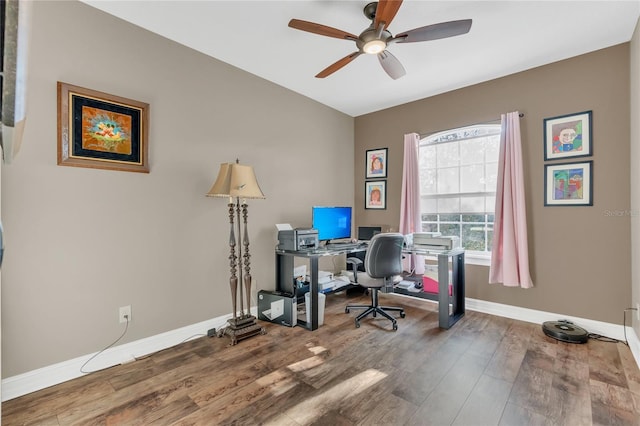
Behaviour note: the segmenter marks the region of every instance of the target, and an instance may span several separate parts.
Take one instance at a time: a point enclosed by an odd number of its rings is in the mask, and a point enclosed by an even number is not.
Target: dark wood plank
[[[545,336],[539,324],[532,324],[470,311],[449,330],[439,329],[436,303],[383,294],[384,304],[405,306],[406,318],[398,318],[398,331],[392,331],[388,319],[374,318],[363,320],[359,329],[354,326],[355,311],[346,315],[343,308],[349,303],[368,303],[369,296],[340,294],[327,296],[324,325],[314,332],[263,322],[268,334],[253,337],[230,347],[228,338],[199,337],[119,367],[110,368],[3,403],[2,425],[231,425],[260,424],[284,426],[315,425],[424,425],[433,424],[480,425],[640,425],[640,371],[627,345],[590,340],[587,344],[567,344]]]
[[[637,414],[633,395],[629,389],[612,384],[591,379],[590,382],[592,413],[594,421],[599,424],[640,424],[640,418]]]
[[[586,353],[586,348],[584,345],[579,345],[567,343],[558,343],[558,355],[554,362],[554,375],[552,385],[555,389],[575,395],[580,396],[588,395],[590,391],[589,384],[590,371],[588,362],[578,361],[574,355],[578,353]],[[580,351],[583,347],[585,351]],[[576,351],[572,351],[575,347]],[[579,355],[578,358],[583,358]]]
[[[550,399],[553,403],[545,414],[554,421],[555,424],[562,425],[590,425],[592,422],[592,415],[590,394],[586,393],[575,394],[554,386],[550,392]]]
[[[521,426],[525,425],[530,426],[558,426],[555,422],[548,418],[544,415],[513,403],[507,403],[504,411],[499,423],[499,426]]]
[[[551,399],[551,391],[554,375],[552,369],[542,368],[553,364],[553,360],[533,349],[527,351],[518,374],[516,378],[509,398],[509,402],[541,414],[547,415],[553,403]]]
[[[628,386],[625,373],[622,367],[622,363],[618,349],[615,344],[591,339],[589,342],[589,355],[590,377],[591,379],[619,386],[626,388]]]
[[[517,321],[512,321],[505,333],[492,358],[484,373],[496,378],[513,382],[518,374],[527,351],[532,329],[532,324]]]
[[[462,354],[451,367],[438,384],[431,392],[407,424],[416,425],[432,424],[436,425],[445,424],[452,424],[473,389],[476,385],[490,358],[469,354]]]
[[[360,409],[354,410],[347,407],[341,409],[341,413],[347,413],[350,419],[359,425],[390,425],[405,424],[415,412],[418,407],[402,399],[389,394],[382,390],[374,395],[370,400],[369,395],[354,405]],[[371,401],[371,404],[362,404],[366,401]]]
[[[617,347],[629,390],[631,391],[640,398],[640,371],[632,354],[628,346],[619,344]],[[638,402],[640,408],[640,399]]]
[[[452,424],[457,425],[497,425],[501,418],[508,400],[511,389],[513,384],[503,380],[484,375],[481,376],[476,385],[455,418]]]

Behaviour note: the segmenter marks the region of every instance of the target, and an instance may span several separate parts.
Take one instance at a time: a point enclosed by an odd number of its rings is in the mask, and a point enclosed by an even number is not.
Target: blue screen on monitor
[[[312,227],[318,231],[318,239],[324,241],[334,239],[351,238],[351,229],[352,207],[336,207],[314,206],[312,209]]]

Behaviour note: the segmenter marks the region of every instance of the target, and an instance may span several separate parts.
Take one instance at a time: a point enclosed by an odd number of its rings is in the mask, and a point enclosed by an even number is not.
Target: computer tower
[[[258,319],[286,326],[293,327],[297,325],[297,297],[293,295],[276,291],[259,290],[258,295]]]

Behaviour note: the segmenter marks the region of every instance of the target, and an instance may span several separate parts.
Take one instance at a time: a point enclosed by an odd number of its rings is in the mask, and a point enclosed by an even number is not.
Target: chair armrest
[[[352,267],[354,278],[354,282],[356,283],[358,282],[357,278],[358,266],[364,263],[363,262],[362,260],[356,257],[349,257],[347,258],[346,259],[346,263],[352,265]]]

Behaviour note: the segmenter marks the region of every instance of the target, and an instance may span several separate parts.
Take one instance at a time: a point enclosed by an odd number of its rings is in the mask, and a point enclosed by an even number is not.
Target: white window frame
[[[497,137],[498,148],[501,128],[499,123],[492,122],[463,127],[439,132],[421,137],[419,144],[419,149],[427,145],[450,143],[490,136]],[[451,212],[447,213],[429,212],[423,212],[421,207],[421,219],[425,214],[434,215],[460,215],[457,221],[449,222],[459,224],[459,237],[462,238],[463,224],[476,223],[476,222],[462,222],[463,215],[485,215],[484,222],[478,222],[478,226],[483,226],[485,234],[485,241],[489,242],[488,233],[493,231],[493,221],[489,221],[490,216],[495,220],[495,214],[494,210],[482,212]],[[420,184],[421,192],[420,196],[421,206],[425,204],[427,200],[443,200],[447,198],[457,198],[462,196],[485,197],[485,209],[487,209],[487,203],[491,198],[495,199],[496,192],[494,187],[493,191],[486,190],[481,192],[462,192],[458,185],[458,192],[452,192],[448,194],[426,195],[421,193],[424,185]],[[465,257],[466,263],[486,266],[490,265],[491,257],[491,248],[489,244],[486,251],[480,251],[466,250]],[[438,216],[435,222],[440,225],[449,221],[440,221],[440,217]],[[451,167],[460,169],[462,165],[459,160],[457,164]],[[422,221],[423,226],[428,223],[433,225],[434,221]],[[486,166],[487,160],[485,151],[485,157],[481,163]],[[495,164],[498,160],[498,153],[496,149],[495,154]],[[419,163],[420,171],[423,172],[423,164]],[[435,170],[446,168],[436,166]],[[458,181],[461,176],[458,172]]]

